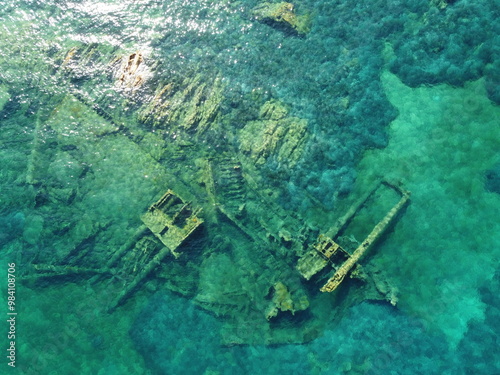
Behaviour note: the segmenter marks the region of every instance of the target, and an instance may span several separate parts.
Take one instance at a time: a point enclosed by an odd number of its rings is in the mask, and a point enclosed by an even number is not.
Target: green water
[[[444,85],[427,88],[409,89],[390,73],[383,73],[382,80],[390,101],[398,108],[400,114],[390,127],[390,141],[387,149],[366,152],[360,166],[360,174],[367,177],[360,185],[379,175],[403,181],[412,194],[412,203],[394,236],[394,241],[387,242],[387,249],[379,259],[384,266],[403,277],[401,306],[406,310],[421,317],[435,328],[443,330],[454,345],[459,342],[470,320],[483,320],[485,307],[478,293],[478,288],[494,276],[499,254],[498,242],[499,224],[496,218],[499,201],[499,195],[484,190],[484,174],[498,162],[499,108],[491,103],[485,95],[483,81],[468,82],[464,88],[454,88]]]

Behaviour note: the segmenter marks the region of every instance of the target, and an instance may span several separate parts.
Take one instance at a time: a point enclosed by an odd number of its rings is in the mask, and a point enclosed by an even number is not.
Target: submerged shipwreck
[[[43,216],[64,205],[68,219],[51,233],[60,233],[59,253],[31,255],[24,280],[40,288],[48,278],[87,283],[108,294],[106,312],[118,314],[123,305],[133,304],[137,294],[165,288],[185,296],[223,320],[222,343],[227,345],[258,343],[302,343],[316,338],[328,321],[339,318],[349,306],[365,299],[378,299],[397,304],[397,290],[382,271],[371,264],[369,251],[386,234],[408,202],[410,195],[401,185],[381,180],[357,199],[350,197],[334,212],[329,212],[310,196],[313,206],[308,216],[284,208],[280,201],[279,185],[273,185],[262,170],[269,159],[273,159],[291,171],[299,162],[309,139],[306,120],[291,116],[286,106],[275,98],[255,97],[252,103],[254,115],[235,128],[235,118],[221,113],[225,84],[219,73],[195,72],[189,76],[155,77],[159,64],[140,52],[120,55],[117,51],[103,52],[98,45],[76,46],[60,56],[55,74],[69,84],[66,93],[51,101],[52,110],[38,116],[26,180],[35,190],[34,204]],[[84,165],[70,187],[42,176],[60,159]],[[43,128],[50,128],[59,151],[55,157],[38,138]],[[109,92],[94,92],[91,86],[99,71],[109,84]],[[95,186],[102,174],[108,183]],[[112,181],[113,168],[122,168]],[[90,65],[96,71],[86,77]],[[79,129],[72,136],[71,126]]]

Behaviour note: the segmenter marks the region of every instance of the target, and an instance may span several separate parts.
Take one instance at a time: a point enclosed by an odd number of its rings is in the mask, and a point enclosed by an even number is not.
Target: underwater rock
[[[248,122],[240,132],[240,151],[249,156],[258,165],[263,165],[270,156],[275,156],[278,163],[287,165],[293,167],[301,158],[306,138],[307,121],[296,117],[287,117],[288,112],[282,103],[276,100],[270,100],[261,107],[259,120]]]
[[[56,204],[60,204],[67,205],[71,204],[75,198],[77,194],[77,190],[73,188],[69,187],[63,188],[65,187],[61,188],[54,188],[48,189],[48,195],[52,201]]]
[[[306,35],[310,30],[310,26],[311,20],[309,15],[296,15],[293,4],[288,2],[272,3],[264,2],[252,9],[252,14],[257,20],[268,23],[282,25],[286,25],[286,27],[290,28],[300,35]]]

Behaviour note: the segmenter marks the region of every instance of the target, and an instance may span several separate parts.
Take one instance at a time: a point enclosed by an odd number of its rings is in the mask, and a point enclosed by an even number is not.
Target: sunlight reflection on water
[[[67,91],[68,87],[64,87],[54,74],[54,69],[59,64],[56,60],[62,51],[68,51],[75,46],[82,44],[90,45],[94,43],[120,49],[125,53],[133,53],[139,51],[147,57],[155,53],[154,46],[161,40],[168,40],[164,49],[170,49],[169,57],[177,62],[171,66],[186,64],[198,52],[197,46],[203,48],[210,36],[223,34],[227,28],[229,16],[233,16],[228,4],[217,4],[207,1],[196,2],[181,0],[166,2],[139,0],[131,2],[113,1],[33,1],[28,4],[14,0],[10,0],[0,11],[0,46],[4,55],[10,58],[0,61],[0,80],[17,87],[19,93],[35,87],[48,94],[61,94]],[[93,65],[80,67],[82,77],[91,77],[102,68]],[[94,86],[94,91],[103,93],[111,88]]]

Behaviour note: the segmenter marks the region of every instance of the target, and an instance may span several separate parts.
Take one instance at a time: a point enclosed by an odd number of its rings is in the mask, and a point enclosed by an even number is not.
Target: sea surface
[[[0,310],[3,315],[0,348],[6,353],[14,340],[15,359],[2,356],[0,373],[53,375],[194,374],[449,374],[500,375],[500,2],[496,0],[297,0],[286,17],[271,10],[267,19],[258,16],[264,2],[219,0],[126,1],[4,0],[0,9],[0,262]],[[327,272],[307,282],[294,267],[316,235],[327,232],[348,207],[384,180],[412,193],[410,201],[361,264],[367,275],[363,282],[348,278],[340,290],[330,294],[317,291],[328,277]],[[134,242],[144,212],[170,188],[195,207],[204,224],[180,249],[181,255],[169,252],[144,276],[140,276],[160,247],[151,236]],[[355,229],[341,240],[358,244],[376,223],[362,218],[356,222],[368,231]],[[15,338],[9,339],[8,312],[16,312]],[[276,304],[280,285],[286,285],[291,294]],[[7,272],[15,275],[15,294],[9,294]],[[118,303],[114,302],[135,279],[139,282]],[[278,317],[266,317],[264,312],[275,303]],[[372,273],[377,279],[375,292],[367,291]],[[113,263],[121,248],[125,255]],[[296,238],[306,245],[294,248]]]

